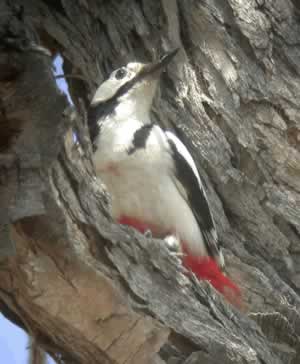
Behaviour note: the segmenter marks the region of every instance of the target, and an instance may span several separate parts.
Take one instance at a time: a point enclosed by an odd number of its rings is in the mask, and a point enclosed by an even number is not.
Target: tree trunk
[[[297,0],[249,1],[227,0],[157,0],[85,1],[57,0],[51,1],[5,0],[0,3],[0,171],[0,225],[0,309],[9,319],[25,329],[59,363],[134,363],[202,364],[257,363],[272,364],[300,362],[300,121],[299,115],[300,79],[300,26],[299,6]],[[241,312],[228,305],[207,282],[198,282],[184,271],[179,260],[171,256],[161,241],[148,239],[132,229],[115,225],[109,214],[109,199],[104,186],[95,180],[90,157],[90,144],[86,130],[85,110],[96,88],[112,70],[133,60],[148,61],[155,59],[165,51],[180,47],[179,54],[162,77],[160,94],[155,101],[153,119],[176,132],[192,153],[204,179],[225,253],[228,273],[243,291],[244,306]],[[70,107],[65,96],[57,89],[52,69],[53,58],[59,54],[63,57],[65,73],[81,75],[86,81],[70,78],[68,85],[75,107]],[[79,142],[74,144],[72,132],[77,131]]]

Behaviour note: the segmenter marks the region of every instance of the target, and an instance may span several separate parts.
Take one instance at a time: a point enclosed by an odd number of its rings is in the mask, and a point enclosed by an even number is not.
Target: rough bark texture
[[[0,224],[0,310],[11,320],[27,330],[34,339],[60,363],[161,363],[176,364],[249,363],[272,364],[300,362],[300,125],[299,113],[300,85],[300,19],[298,2],[287,0],[203,0],[123,0],[119,1],[79,0],[34,1],[30,0],[2,0],[0,4],[0,171]],[[161,241],[149,240],[132,230],[115,225],[109,217],[109,199],[103,186],[95,180],[90,159],[90,146],[86,131],[83,111],[96,87],[115,68],[131,60],[150,61],[165,51],[179,46],[181,51],[162,79],[160,94],[153,109],[153,118],[163,125],[174,129],[191,150],[206,183],[225,253],[229,275],[242,287],[245,303],[242,312],[233,309],[205,282],[200,283],[185,275],[179,261],[168,253]],[[54,55],[58,53],[63,57],[65,73],[81,74],[88,82],[77,80],[68,81],[76,109],[69,107],[65,96],[57,89],[51,68],[52,58],[35,44],[43,45]],[[79,144],[73,144],[72,130],[79,132]]]
[[[30,349],[29,347],[30,353],[28,363],[29,364],[47,364],[46,354],[41,348],[36,341],[32,338],[31,337],[29,341]]]

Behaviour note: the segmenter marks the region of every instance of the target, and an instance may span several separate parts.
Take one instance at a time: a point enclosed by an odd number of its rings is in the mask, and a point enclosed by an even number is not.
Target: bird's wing
[[[189,204],[198,223],[209,255],[216,259],[222,267],[224,265],[223,258],[220,247],[214,222],[210,209],[207,197],[202,184],[197,168],[191,155],[183,143],[171,132],[165,132],[169,144],[174,162],[175,173],[175,182],[178,189],[181,194]]]

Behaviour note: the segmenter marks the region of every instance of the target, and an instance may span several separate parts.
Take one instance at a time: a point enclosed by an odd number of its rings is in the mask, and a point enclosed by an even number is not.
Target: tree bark
[[[47,364],[46,361],[46,354],[37,343],[36,341],[31,338],[29,339],[30,349],[30,353],[29,357],[28,364]]]
[[[186,364],[239,363],[299,363],[300,359],[300,125],[298,100],[300,95],[300,27],[299,4],[295,1],[184,0],[56,1],[7,0],[0,2],[0,166],[1,172],[0,195],[0,309],[6,317],[24,329],[60,363],[182,363]],[[162,77],[160,91],[153,108],[153,119],[162,125],[173,129],[190,149],[204,179],[225,253],[228,274],[243,290],[244,307],[241,311],[234,309],[206,282],[199,282],[185,272],[178,259],[170,255],[161,241],[148,239],[132,229],[116,225],[109,215],[109,198],[103,185],[94,178],[89,139],[86,128],[85,110],[96,88],[112,70],[133,60],[148,61],[175,47],[181,48],[179,54]],[[86,82],[79,79],[67,80],[75,107],[71,107],[56,86],[52,68],[53,58],[59,54],[64,58],[64,72],[82,75]],[[76,130],[79,142],[74,144],[72,135]]]

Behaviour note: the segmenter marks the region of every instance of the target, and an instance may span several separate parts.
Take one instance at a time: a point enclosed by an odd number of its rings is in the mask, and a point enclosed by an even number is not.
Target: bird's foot
[[[182,251],[181,248],[180,239],[178,238],[174,235],[167,235],[164,239],[171,254],[172,255],[179,257],[181,257],[185,255]]]
[[[144,232],[144,236],[149,239],[152,239],[153,238],[152,231],[149,229],[148,229]]]

